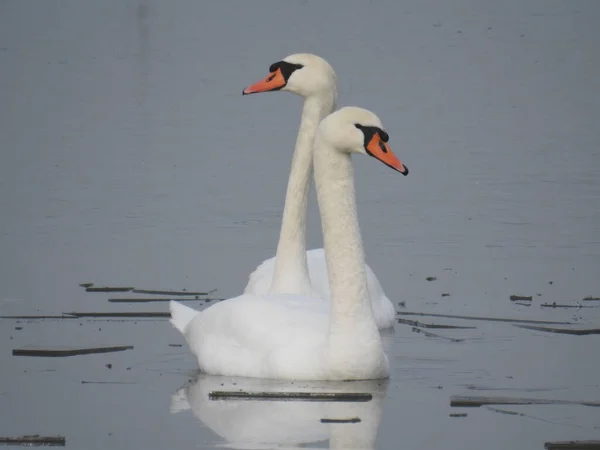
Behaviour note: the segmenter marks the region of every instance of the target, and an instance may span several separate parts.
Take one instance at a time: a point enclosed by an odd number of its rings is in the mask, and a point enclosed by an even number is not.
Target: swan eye
[[[371,140],[375,131],[371,128],[373,127],[364,126],[359,123],[354,123],[355,127],[360,130],[363,134],[364,138],[364,147],[366,148],[368,144]]]
[[[379,144],[382,151],[386,154],[387,150],[385,144],[389,139],[388,133],[381,129],[377,127],[371,126],[364,126],[359,123],[354,123],[355,127],[363,133],[364,137],[365,147],[369,144],[376,133],[380,138]]]
[[[296,64],[285,61],[280,61],[271,65],[270,72],[274,72],[279,70],[283,76],[286,83],[289,78],[295,71],[305,67],[301,64]]]

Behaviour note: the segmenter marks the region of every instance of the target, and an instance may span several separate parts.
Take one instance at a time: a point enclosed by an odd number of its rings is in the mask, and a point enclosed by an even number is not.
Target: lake
[[[600,329],[600,301],[584,301],[585,296],[600,297],[600,76],[600,3],[592,0],[422,1],[240,2],[73,0],[49,2],[6,0],[0,3],[0,315],[56,315],[64,312],[167,311],[166,303],[122,304],[107,301],[130,294],[85,292],[80,283],[165,290],[211,291],[210,299],[240,295],[253,268],[275,253],[288,174],[301,110],[301,98],[285,93],[242,97],[241,89],[266,75],[269,65],[292,53],[311,52],[326,58],[338,73],[339,106],[361,106],[377,112],[390,135],[390,146],[411,171],[406,178],[367,158],[354,157],[359,218],[368,262],[400,314],[408,312],[572,323],[579,328]],[[452,395],[600,402],[599,335],[566,335],[515,327],[513,322],[399,315],[403,319],[476,328],[426,329],[399,323],[385,337],[393,372],[388,383],[286,383],[201,376],[179,333],[163,318],[120,319],[92,318],[42,320],[0,319],[0,437],[37,434],[65,436],[70,448],[403,448],[544,449],[544,442],[600,439],[600,409],[578,404],[492,405],[475,408],[450,407]],[[370,403],[209,401],[207,392],[227,389],[364,391],[373,394]],[[52,359],[12,356],[12,349],[31,347],[72,347],[133,345],[133,350]],[[314,191],[309,210],[309,248],[323,246]],[[510,295],[532,296],[532,301],[511,302]],[[334,420],[353,418],[361,422],[341,423]]]

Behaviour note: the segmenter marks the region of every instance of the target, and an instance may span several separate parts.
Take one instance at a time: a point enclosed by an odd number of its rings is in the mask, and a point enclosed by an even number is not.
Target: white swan
[[[270,66],[270,75],[264,79],[248,87],[243,91],[244,95],[279,90],[291,92],[305,98],[288,184],[280,234],[276,255],[260,264],[250,276],[244,294],[291,293],[320,297],[326,300],[330,298],[329,285],[324,250],[320,248],[306,251],[306,225],[308,196],[312,169],[313,149],[314,139],[319,122],[335,109],[336,97],[336,76],[331,66],[323,58],[310,54],[294,54]],[[381,329],[392,327],[395,319],[395,310],[392,303],[385,294],[379,281],[370,267],[365,264],[368,288],[377,325]]]
[[[406,175],[408,171],[386,145],[387,137],[377,116],[365,109],[350,107],[334,112],[321,122],[315,140],[314,166],[318,200],[321,216],[331,294],[330,304],[316,298],[294,294],[242,295],[211,306],[200,313],[175,301],[170,302],[171,322],[184,336],[202,371],[209,374],[295,380],[353,380],[385,378],[389,377],[389,365],[374,318],[367,288],[363,249],[356,212],[351,153],[368,154]]]

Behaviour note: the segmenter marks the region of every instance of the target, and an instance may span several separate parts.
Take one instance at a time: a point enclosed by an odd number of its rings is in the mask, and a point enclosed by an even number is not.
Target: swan
[[[304,105],[289,178],[279,240],[275,257],[265,260],[252,273],[244,290],[244,294],[291,293],[319,297],[328,301],[330,296],[325,255],[323,248],[306,251],[306,225],[308,197],[312,167],[314,137],[320,121],[335,109],[337,93],[335,72],[328,62],[318,56],[311,54],[293,54],[271,65],[269,76],[243,90],[244,95],[280,90],[294,93],[304,98]],[[371,300],[376,323],[380,329],[392,327],[395,320],[395,310],[392,303],[385,294],[379,281],[370,267],[365,263],[367,286]]]
[[[396,157],[387,145],[388,136],[376,114],[362,108],[346,107],[329,115],[320,123],[315,140],[314,166],[317,195],[321,218],[332,301],[328,303],[318,298],[295,294],[243,295],[212,305],[200,312],[174,301],[170,302],[171,324],[182,333],[201,370],[207,374],[290,380],[356,380],[388,378],[389,364],[374,317],[367,289],[363,248],[356,211],[351,153],[369,154],[405,175],[409,171]]]

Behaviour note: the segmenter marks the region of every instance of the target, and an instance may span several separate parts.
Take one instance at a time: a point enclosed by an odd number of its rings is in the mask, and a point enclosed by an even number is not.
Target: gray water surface
[[[600,325],[600,308],[542,309],[541,303],[578,304],[584,296],[600,296],[600,76],[600,4],[592,0],[302,2],[86,1],[0,1],[0,314],[54,314],[69,311],[165,311],[166,304],[117,305],[106,302],[113,295],[87,293],[77,284],[126,285],[144,289],[216,290],[218,298],[239,295],[257,264],[275,253],[287,178],[302,100],[290,94],[240,95],[245,86],[265,76],[270,64],[294,52],[314,52],[329,60],[339,76],[340,105],[369,107],[383,119],[393,150],[412,171],[406,179],[371,159],[355,157],[358,210],[368,261],[395,305],[405,301],[407,311],[574,322],[590,328]],[[194,362],[179,336],[164,320],[114,321],[83,320],[19,322],[0,318],[0,435],[62,434],[71,448],[256,448],[373,446],[370,437],[376,436],[376,449],[444,448],[539,449],[549,440],[600,439],[599,409],[573,405],[500,407],[513,415],[486,408],[449,408],[450,395],[484,395],[600,401],[598,337],[558,335],[516,328],[511,324],[416,318],[422,321],[477,326],[476,330],[431,330],[461,342],[426,337],[401,324],[386,338],[394,373],[387,386],[355,386],[378,393],[369,405],[348,405],[362,423],[323,426],[318,415],[341,412],[339,405],[291,404],[213,404],[179,389],[187,383],[196,394],[214,385],[282,390],[281,384],[264,381],[196,378]],[[135,349],[119,353],[50,359],[11,356],[11,349],[26,346],[134,345]],[[310,205],[309,245],[322,246],[315,196]],[[508,300],[511,294],[533,295],[533,306],[519,306]],[[119,382],[129,384],[86,384],[81,381]]]

